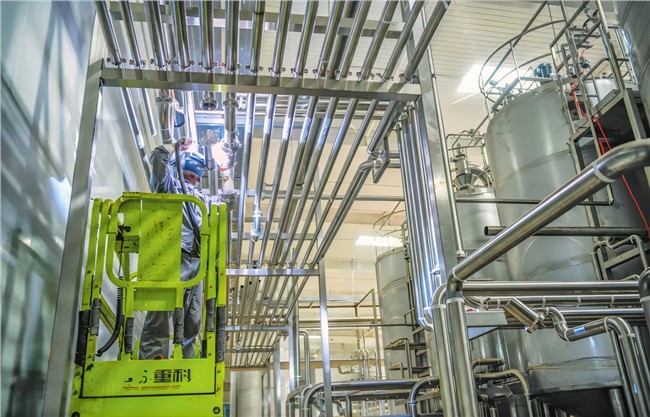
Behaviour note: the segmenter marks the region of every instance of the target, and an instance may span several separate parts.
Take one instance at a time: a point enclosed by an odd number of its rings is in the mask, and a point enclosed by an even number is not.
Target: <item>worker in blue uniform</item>
[[[152,168],[150,182],[151,190],[158,193],[188,194],[200,198],[209,208],[215,198],[201,193],[200,180],[206,168],[204,156],[198,152],[188,151],[192,143],[192,138],[182,138],[177,143],[159,146],[153,150],[150,160]],[[162,359],[169,358],[170,346],[170,318],[174,318],[173,323],[180,322],[177,313],[149,311],[146,317],[140,341],[139,359]],[[196,205],[188,203],[184,205],[182,228],[181,261],[181,280],[186,281],[196,276],[200,265],[200,230],[202,219],[202,213]],[[186,290],[184,295],[183,346],[183,358],[195,358],[197,354],[194,343],[201,329],[203,286],[201,282],[195,286]]]

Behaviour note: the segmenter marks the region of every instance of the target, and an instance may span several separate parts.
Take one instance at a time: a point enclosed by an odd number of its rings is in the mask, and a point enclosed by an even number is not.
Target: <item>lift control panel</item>
[[[185,195],[136,193],[126,193],[116,201],[95,199],[92,208],[77,339],[69,417],[162,417],[223,416],[223,389],[225,373],[224,355],[225,351],[226,253],[228,246],[226,205],[214,205],[208,209],[199,198]],[[157,360],[138,359],[139,334],[136,330],[145,313],[152,312],[170,312],[169,316],[174,318],[169,337],[170,357]],[[197,206],[201,211],[199,268],[196,276],[181,281],[181,250],[183,211]],[[183,358],[183,333],[177,317],[184,314],[184,295],[187,290],[202,282],[202,320],[194,358]]]

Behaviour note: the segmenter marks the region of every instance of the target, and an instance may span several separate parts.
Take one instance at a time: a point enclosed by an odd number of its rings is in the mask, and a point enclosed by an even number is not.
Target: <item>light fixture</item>
[[[376,236],[362,235],[357,238],[355,245],[360,246],[388,247],[391,248],[401,246],[402,244],[401,240],[392,236]]]

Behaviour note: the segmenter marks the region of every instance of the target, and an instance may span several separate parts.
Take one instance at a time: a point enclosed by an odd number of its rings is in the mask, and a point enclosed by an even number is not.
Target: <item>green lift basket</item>
[[[170,194],[126,193],[116,201],[95,199],[93,203],[83,283],[83,293],[78,329],[70,410],[69,417],[168,417],[223,416],[224,355],[225,336],[221,328],[225,321],[226,287],[227,216],[226,205],[213,205],[209,212],[201,200],[193,196]],[[182,358],[182,342],[175,340],[172,358],[159,360],[138,360],[133,325],[135,311],[174,311],[183,308],[184,290],[203,281],[203,317],[200,335],[202,350],[199,358]],[[202,213],[200,266],[198,275],[183,283],[180,278],[183,205],[197,205]],[[118,353],[112,359],[98,358],[97,347],[100,323],[113,333],[119,312],[113,312],[101,294],[102,285],[115,285],[122,294],[122,324],[116,342]]]

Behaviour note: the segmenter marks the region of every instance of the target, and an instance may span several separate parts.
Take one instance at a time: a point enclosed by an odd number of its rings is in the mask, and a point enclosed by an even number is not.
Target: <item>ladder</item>
[[[68,417],[130,417],[223,416],[223,407],[226,285],[227,213],[225,205],[213,205],[209,212],[201,200],[193,196],[169,194],[126,193],[115,201],[95,199],[92,208],[76,348],[70,409]],[[174,325],[173,352],[168,360],[137,360],[139,342],[134,334],[135,318],[147,311],[174,311],[182,316],[185,290],[196,285],[203,280],[203,318],[199,335],[202,352],[194,358],[182,358],[183,332],[177,329],[183,325]],[[183,205],[196,205],[201,210],[203,222],[200,228],[201,255],[198,275],[186,281],[180,281]],[[97,346],[101,328],[107,330],[117,344],[117,355],[112,349],[108,358],[98,356]],[[102,294],[102,287],[105,292],[116,287],[121,297],[114,312]]]

